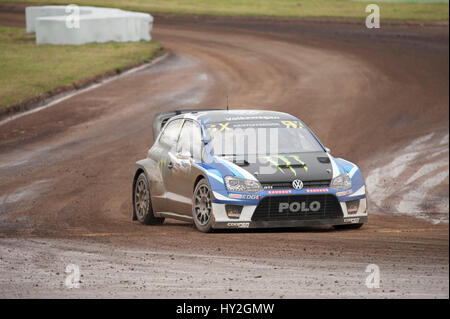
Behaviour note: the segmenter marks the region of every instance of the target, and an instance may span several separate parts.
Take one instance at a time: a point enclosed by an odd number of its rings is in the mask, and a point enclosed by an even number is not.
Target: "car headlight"
[[[262,187],[260,183],[257,181],[242,178],[238,178],[233,176],[226,176],[224,179],[227,190],[233,192],[241,192],[256,193],[262,191]]]
[[[350,178],[347,173],[344,173],[334,178],[333,179],[330,186],[336,189],[340,190],[350,188],[352,187],[352,183]]]

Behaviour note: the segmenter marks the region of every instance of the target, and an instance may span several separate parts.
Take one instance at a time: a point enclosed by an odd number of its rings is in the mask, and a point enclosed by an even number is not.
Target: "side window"
[[[164,144],[168,146],[173,146],[177,142],[179,134],[180,125],[182,121],[183,120],[174,120],[167,124],[164,129],[161,136],[159,141]]]
[[[181,131],[180,138],[178,141],[177,148],[177,153],[181,153],[190,152],[192,155],[192,146],[191,148],[192,142],[192,134],[193,122],[188,120],[184,122],[184,124]]]
[[[192,138],[193,144],[193,153],[192,153],[195,160],[201,160],[202,156],[202,148],[203,144],[201,128],[199,124],[197,123],[193,123],[193,140]]]
[[[201,130],[199,125],[193,121],[188,120],[184,123],[177,146],[177,153],[184,153],[188,152],[192,155],[194,159],[201,159],[201,148],[202,144],[201,137]]]

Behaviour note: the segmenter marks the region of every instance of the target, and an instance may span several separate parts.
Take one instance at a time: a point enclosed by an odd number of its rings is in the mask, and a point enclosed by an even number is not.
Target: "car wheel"
[[[212,208],[212,193],[208,184],[203,178],[196,186],[194,192],[193,197],[192,210],[194,223],[197,229],[202,232],[212,232],[212,219],[213,215]]]
[[[353,229],[358,229],[362,227],[363,225],[363,223],[360,223],[358,224],[341,225],[337,225],[333,226],[334,228],[338,230]]]
[[[151,202],[150,189],[148,181],[146,175],[142,172],[138,177],[135,184],[134,194],[133,201],[135,213],[137,220],[141,223],[147,225],[161,224],[164,222],[164,218],[159,218],[154,216],[152,207]]]

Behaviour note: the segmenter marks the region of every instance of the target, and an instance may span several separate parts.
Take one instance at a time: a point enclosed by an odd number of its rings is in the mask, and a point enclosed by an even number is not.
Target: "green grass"
[[[25,29],[17,28],[0,27],[0,109],[10,104],[16,104],[30,99],[43,93],[50,93],[58,87],[71,84],[77,81],[88,79],[109,71],[119,71],[141,62],[150,60],[160,49],[159,44],[152,42],[89,44],[80,46],[62,45],[36,45],[34,35],[25,35]]]
[[[448,0],[369,0],[129,0],[79,0],[75,1],[59,0],[44,1],[40,0],[0,0],[0,2],[19,2],[45,4],[66,4],[75,3],[79,5],[90,5],[111,7],[155,13],[201,14],[247,16],[258,16],[316,18],[346,18],[362,20],[366,18],[365,8],[368,3],[376,3],[381,7],[381,20],[439,21],[449,20],[449,9]]]

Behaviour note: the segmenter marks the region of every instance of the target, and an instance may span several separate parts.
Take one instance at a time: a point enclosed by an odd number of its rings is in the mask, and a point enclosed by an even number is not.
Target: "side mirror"
[[[331,152],[330,148],[326,147],[325,148],[325,149],[327,153],[331,153]]]

